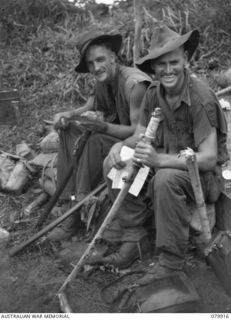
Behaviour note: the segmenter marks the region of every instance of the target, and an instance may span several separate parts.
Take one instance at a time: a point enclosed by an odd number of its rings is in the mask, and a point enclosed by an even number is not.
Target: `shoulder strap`
[[[100,292],[101,297],[103,301],[109,305],[117,305],[117,307],[122,304],[122,300],[124,303],[125,297],[130,298],[128,297],[132,292],[133,285],[129,285],[127,284],[123,286],[122,281],[127,278],[126,277],[137,274],[137,275],[142,274],[143,274],[147,271],[144,270],[135,270],[137,271],[132,271],[125,274],[111,282],[102,288]],[[109,294],[108,291],[110,289],[115,291],[115,294]],[[121,289],[117,290],[116,291],[116,286],[117,288],[119,283],[120,284],[119,288]]]

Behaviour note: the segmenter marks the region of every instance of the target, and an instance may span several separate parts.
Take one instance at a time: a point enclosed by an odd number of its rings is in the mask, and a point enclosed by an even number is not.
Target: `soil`
[[[25,207],[33,201],[39,194],[41,190],[38,184],[38,177],[35,176],[28,184],[24,192],[19,195],[15,195],[0,193],[0,204],[1,208],[0,215],[1,227],[9,231],[10,235],[10,240],[5,250],[0,251],[0,313],[57,313],[61,311],[57,293],[62,284],[73,269],[73,265],[67,264],[63,265],[57,257],[57,253],[63,248],[49,242],[44,235],[34,243],[28,246],[16,255],[11,258],[8,254],[8,250],[28,239],[36,232],[35,225],[42,210],[35,210],[30,216],[26,216],[24,212]],[[187,275],[199,296],[199,301],[193,311],[199,313],[231,313],[231,297],[226,294],[221,284],[215,275],[211,267],[206,264],[204,260],[194,246],[190,244],[187,256]],[[121,276],[120,271],[107,269],[98,268],[79,274],[75,280],[73,280],[67,290],[68,300],[74,313],[117,313],[119,310],[111,305],[107,305],[101,296],[102,288]],[[131,270],[147,268],[154,260],[146,257],[143,261],[136,262],[131,266]],[[81,237],[76,249],[80,258],[88,243],[85,237]],[[127,276],[127,283],[134,283],[134,277]],[[54,220],[54,216],[50,215],[45,225]],[[110,296],[116,292],[112,286]],[[69,245],[64,242],[63,247]]]
[[[49,242],[43,237],[13,257],[8,257],[8,250],[16,245],[21,243],[30,237],[36,232],[34,228],[40,212],[36,210],[30,217],[24,215],[24,208],[34,199],[38,196],[38,186],[36,176],[33,181],[29,180],[29,186],[23,194],[15,195],[0,193],[0,226],[10,232],[10,240],[5,251],[0,251],[0,313],[52,313],[61,312],[57,292],[73,268],[71,265],[63,265],[57,258],[57,253],[61,248],[56,246]],[[187,257],[187,274],[199,296],[199,302],[195,312],[208,313],[231,313],[231,298],[225,292],[221,284],[216,277],[212,269],[200,256],[195,248],[191,247]],[[74,313],[96,313],[119,312],[114,308],[107,305],[101,296],[101,289],[121,275],[118,271],[105,269],[94,269],[89,272],[82,273],[73,281],[68,289],[68,298]],[[32,144],[36,145],[40,136],[36,119],[27,123],[27,127],[10,127],[0,132],[1,148],[12,153],[13,146],[25,138],[33,140]],[[130,269],[142,269],[152,263],[152,259],[146,258],[142,261],[135,262]],[[79,249],[82,253],[83,247],[87,247],[84,239],[80,241]],[[51,108],[44,118],[49,118],[50,115],[56,113]],[[134,282],[134,278],[127,278],[129,283]],[[55,217],[50,217],[46,224],[52,221]],[[34,135],[31,130],[35,125]]]
[[[57,257],[57,253],[62,248],[51,243],[44,237],[40,238],[37,242],[28,246],[16,255],[12,257],[8,256],[8,251],[11,247],[16,245],[29,238],[35,233],[34,226],[38,218],[39,211],[33,213],[29,219],[25,219],[22,214],[24,206],[35,197],[36,182],[34,188],[32,188],[25,194],[18,196],[0,194],[1,208],[2,206],[1,217],[4,226],[8,225],[8,230],[11,236],[6,250],[1,252],[0,267],[0,281],[1,285],[0,296],[0,313],[56,313],[61,312],[59,301],[57,295],[59,289],[73,268],[70,264],[62,264]],[[121,276],[120,270],[113,270],[105,268],[95,268],[81,273],[71,282],[66,291],[69,303],[74,313],[117,313],[118,309],[114,308],[106,303],[102,298],[102,288]],[[210,266],[208,266],[193,245],[190,245],[187,257],[187,275],[199,296],[199,301],[194,311],[201,313],[231,313],[231,298],[225,292]],[[140,270],[148,267],[153,262],[153,257],[146,257],[141,261],[137,261],[132,265],[130,270]],[[80,257],[87,245],[86,239],[82,238],[76,247]],[[134,283],[134,276],[127,276],[127,283]],[[112,285],[110,295],[115,294],[115,289]],[[54,218],[50,217],[46,223],[47,224]],[[65,242],[62,246],[68,246]],[[136,274],[136,278],[141,276]],[[129,270],[121,270],[125,272]]]

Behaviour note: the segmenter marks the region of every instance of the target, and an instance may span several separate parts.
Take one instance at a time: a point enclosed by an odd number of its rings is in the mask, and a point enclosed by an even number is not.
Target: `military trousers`
[[[76,201],[80,201],[93,190],[102,179],[103,177],[103,159],[107,156],[112,145],[118,141],[117,138],[104,134],[91,133],[85,145],[73,175],[69,180],[60,198],[61,199],[68,200],[73,193],[76,197]],[[67,173],[70,166],[72,166],[74,145],[79,136],[82,134],[82,129],[71,124],[65,129],[60,132],[60,140],[57,165],[57,181],[58,185],[62,182]]]
[[[191,213],[189,209],[188,203],[195,200],[191,182],[187,170],[182,170],[165,168],[157,170],[154,176],[149,180],[146,197],[142,195],[135,197],[128,194],[121,206],[117,218],[124,231],[123,238],[128,241],[136,240],[142,237],[145,233],[143,226],[144,222],[148,215],[149,209],[147,206],[147,198],[151,199],[156,231],[156,247],[160,254],[160,263],[168,267],[176,269],[181,269],[184,262],[184,256],[189,238],[189,229],[191,218]],[[217,176],[210,174],[201,174],[200,177],[205,198],[209,198],[212,189],[213,199],[209,200],[214,202],[218,199],[221,189],[218,182]],[[110,197],[115,200],[118,191],[111,189],[111,182],[107,179]],[[109,170],[107,166],[107,158],[104,162],[105,180],[106,175]]]

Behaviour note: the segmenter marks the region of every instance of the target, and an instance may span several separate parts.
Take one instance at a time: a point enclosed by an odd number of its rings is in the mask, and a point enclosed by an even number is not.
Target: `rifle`
[[[82,268],[86,260],[87,260],[94,248],[97,240],[101,238],[103,233],[107,227],[111,222],[116,215],[122,203],[125,198],[134,179],[140,167],[133,165],[129,166],[129,172],[124,182],[125,182],[117,197],[105,219],[84,253],[78,262],[57,293],[61,307],[63,308],[63,301],[67,301],[66,295],[65,295],[64,291],[69,282],[75,278]],[[160,116],[160,109],[156,108],[155,112],[153,113],[143,138],[147,143],[151,143],[152,140],[155,139],[157,129],[161,119]],[[69,308],[64,308],[68,313]],[[68,306],[68,302],[66,305]]]
[[[51,198],[40,216],[36,225],[37,228],[40,228],[46,219],[63,191],[74,171],[77,165],[87,140],[91,132],[87,130],[85,130],[77,139],[74,146],[72,157],[72,163],[63,179],[59,185],[58,186],[55,192]]]
[[[42,213],[35,227],[41,227],[43,223],[48,216],[51,210],[57,201],[60,195],[63,191],[67,183],[72,175],[75,175],[78,162],[81,155],[86,142],[90,134],[91,134],[91,130],[85,129],[84,130],[84,126],[81,126],[81,123],[89,124],[89,125],[93,122],[98,122],[99,125],[101,125],[102,133],[107,127],[104,122],[93,119],[93,120],[84,116],[76,115],[69,119],[64,118],[66,117],[61,117],[58,123],[54,125],[56,130],[62,130],[66,127],[71,123],[80,127],[83,131],[82,135],[79,136],[76,141],[74,147],[72,160],[72,164],[66,174],[62,181],[57,188],[56,191],[46,206],[45,210]],[[45,122],[50,124],[55,123],[45,120]]]

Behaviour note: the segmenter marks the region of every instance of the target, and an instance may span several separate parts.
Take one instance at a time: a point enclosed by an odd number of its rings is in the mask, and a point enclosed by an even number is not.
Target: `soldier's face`
[[[183,47],[180,47],[175,50],[168,53],[156,59],[152,62],[152,68],[157,78],[163,86],[164,87],[166,91],[171,91],[176,89],[180,87],[184,78],[184,71],[185,65],[187,61],[187,54],[184,50]]]
[[[113,77],[115,73],[115,68],[116,64],[115,59],[115,54],[109,49],[103,46],[99,45],[93,45],[88,48],[88,49],[85,57],[87,66],[90,73],[95,77],[97,81],[102,82],[110,81]]]

